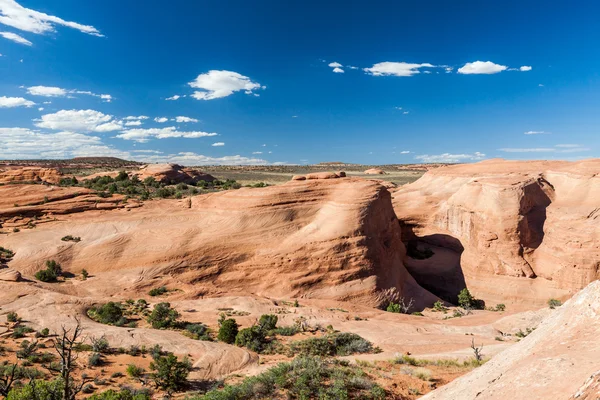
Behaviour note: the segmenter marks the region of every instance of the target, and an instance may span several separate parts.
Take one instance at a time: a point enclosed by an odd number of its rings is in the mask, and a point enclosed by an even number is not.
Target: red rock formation
[[[151,164],[142,168],[137,172],[135,172],[141,180],[151,177],[160,182],[167,183],[196,183],[200,181],[212,182],[216,179],[212,176],[192,168],[183,167],[183,166],[175,164]]]
[[[9,169],[0,171],[0,183],[27,182],[33,182],[58,183],[62,176],[62,175],[57,169],[53,168],[25,167],[21,168]]]
[[[480,296],[496,299],[526,299],[544,301],[553,296],[569,296],[600,276],[600,176],[600,159],[574,163],[564,162],[525,162],[490,160],[475,164],[443,167],[429,171],[421,179],[394,192],[394,208],[404,228],[405,240],[412,238],[430,246],[455,250],[468,285]],[[439,266],[457,261],[449,256],[435,263]]]
[[[372,168],[364,171],[365,174],[380,175],[384,174],[386,173],[382,170],[378,168]]]

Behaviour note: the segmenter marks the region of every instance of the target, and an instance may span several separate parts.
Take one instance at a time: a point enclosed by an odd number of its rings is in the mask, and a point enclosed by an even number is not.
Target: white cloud
[[[168,101],[173,101],[177,100],[182,97],[179,95],[174,95],[165,99]]]
[[[58,17],[50,15],[23,7],[13,0],[0,0],[0,23],[24,31],[31,32],[37,34],[42,34],[55,31],[54,25],[60,25],[69,27],[94,36],[103,36],[94,26],[84,25],[74,22],[66,21]]]
[[[425,67],[429,68],[436,67],[429,63],[425,63],[417,64],[413,63],[397,62],[383,62],[375,64],[370,68],[363,68],[364,71],[371,75],[378,76],[392,76],[405,77],[412,76],[421,72],[418,70]]]
[[[345,66],[350,69],[355,70],[359,69],[359,67],[350,65]]]
[[[402,107],[393,107],[398,110],[402,110],[404,108]]]
[[[137,128],[125,130],[115,137],[127,140],[131,140],[143,143],[155,138],[157,139],[174,138],[196,138],[217,136],[217,133],[210,133],[199,131],[179,131],[174,127],[166,127],[162,128],[151,128],[147,129]]]
[[[342,67],[342,64],[341,64],[337,62],[332,62],[327,65],[332,68],[337,68]]]
[[[128,121],[132,120],[145,120],[149,118],[148,116],[141,115],[139,116],[128,116],[123,119]]]
[[[87,109],[89,110],[61,110],[55,113],[42,115],[41,120],[36,120],[35,125],[42,128],[46,128],[54,130],[63,130],[79,132],[79,131],[88,132],[107,132],[122,129],[122,122],[114,120],[112,115],[107,115],[95,110]]]
[[[156,117],[155,116],[154,121],[160,123],[164,123],[168,121],[168,118],[164,117]]]
[[[204,165],[260,165],[269,164],[266,160],[255,158],[249,158],[238,155],[219,157],[214,157],[202,155],[192,152],[181,152],[179,153],[161,156],[154,156],[144,157],[144,161],[155,162],[166,162],[182,164],[187,166]]]
[[[265,87],[256,82],[251,81],[249,77],[240,74],[236,72],[223,70],[212,70],[207,73],[198,75],[196,79],[188,84],[193,88],[202,89],[202,91],[195,91],[191,96],[198,100],[209,100],[226,97],[238,91],[243,91],[247,94],[251,94],[258,95],[253,90],[265,89]]]
[[[2,158],[7,159],[29,159],[68,158],[80,156],[113,156],[127,159],[130,158],[130,154],[113,148],[103,144],[100,138],[79,133],[68,132],[48,133],[43,133],[24,128],[0,128],[0,148],[2,148]]]
[[[225,143],[223,142],[216,142],[214,143],[210,146],[216,147],[220,147],[225,145]]]
[[[251,153],[255,155],[262,154],[264,153],[260,151],[259,151],[256,151],[254,152]]]
[[[445,67],[444,70],[445,68],[445,73],[452,73],[454,68],[452,67]]]
[[[297,115],[293,115],[293,116],[290,117],[292,118],[297,118],[298,116]]]
[[[544,87],[544,85],[542,84],[538,84],[538,87]]]
[[[333,69],[333,72],[336,73],[342,73],[346,72],[342,69],[338,67],[337,67]]]
[[[458,73],[463,74],[493,74],[501,72],[507,69],[509,67],[502,65],[496,64],[490,61],[486,61],[484,62],[480,61],[476,61],[471,63],[467,63],[462,67],[457,70]]]
[[[530,66],[522,66],[518,69],[523,72],[531,71],[532,69],[532,67]]]
[[[404,116],[405,115],[409,114],[409,111],[403,111]]]
[[[67,90],[58,87],[42,86],[34,86],[27,88],[27,92],[31,95],[41,96],[48,97],[60,97],[67,96],[68,92]]]
[[[142,125],[142,122],[139,120],[136,120],[132,121],[128,121],[123,125],[128,126],[138,126]]]
[[[198,121],[198,119],[188,117],[184,116],[177,116],[175,119],[176,122],[181,123],[197,123]]]
[[[72,94],[81,94],[88,95],[99,98],[106,102],[111,102],[113,98],[110,94],[97,94],[90,91],[84,91],[75,89],[71,90],[61,88],[57,87],[45,86],[34,86],[27,88],[27,92],[31,95],[41,96],[46,97],[62,97],[73,98]]]
[[[445,153],[437,155],[421,155],[415,156],[415,159],[419,160],[426,163],[458,163],[468,161],[477,161],[481,160],[485,158],[485,154],[480,152],[476,152],[472,154],[455,154]]]
[[[412,152],[408,151],[404,150],[406,151],[401,151],[400,154],[408,154]]]
[[[132,150],[133,153],[138,153],[155,154],[163,154],[163,152],[162,151],[154,150]]]
[[[550,134],[550,132],[540,131],[528,131],[524,132],[525,135],[529,135],[544,134]]]
[[[44,107],[40,107],[39,106],[38,111],[43,111],[44,109]]]
[[[9,97],[4,96],[0,97],[0,108],[7,108],[20,107],[22,106],[26,107],[30,107],[36,104],[34,102],[21,97]]]
[[[32,42],[28,40],[17,34],[10,32],[0,32],[0,36],[4,37],[6,39],[13,41],[17,43],[22,44],[29,46],[32,46]],[[1,4],[0,2],[0,6],[1,8]]]
[[[558,144],[554,146],[556,147],[563,148],[573,148],[582,147],[581,145],[577,144]]]

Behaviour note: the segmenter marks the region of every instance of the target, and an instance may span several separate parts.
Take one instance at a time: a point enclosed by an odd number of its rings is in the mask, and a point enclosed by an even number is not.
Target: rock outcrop
[[[57,184],[62,177],[62,174],[57,169],[53,168],[23,167],[24,168],[19,168],[0,170],[0,183],[14,183],[31,182],[48,183]]]
[[[403,228],[404,239],[427,246],[435,253],[454,252],[436,261],[438,272],[453,263],[453,274],[459,268],[471,290],[481,297],[498,300],[525,300],[543,302],[552,297],[567,297],[600,277],[600,160],[575,162],[527,162],[490,160],[476,164],[448,166],[429,171],[416,182],[400,187],[393,195],[394,208]],[[415,266],[407,265],[412,272],[418,273]],[[428,280],[425,273],[420,280]]]
[[[386,173],[382,170],[378,168],[372,168],[364,171],[365,174],[376,175],[382,175]]]
[[[319,172],[311,173],[304,175],[294,175],[292,178],[293,181],[310,180],[314,180],[333,179],[342,178],[346,177],[346,173],[343,171],[336,172]]]
[[[0,281],[6,281],[15,282],[20,280],[21,276],[20,272],[11,268],[2,268],[4,269],[0,269]]]
[[[135,172],[141,180],[150,177],[154,178],[157,181],[168,184],[177,183],[185,183],[189,184],[196,183],[200,181],[212,182],[216,179],[212,175],[204,173],[195,169],[186,167],[176,164],[150,164],[144,167],[143,167],[137,172]]]
[[[451,399],[474,400],[535,399],[596,399],[598,392],[598,359],[600,355],[600,342],[597,337],[600,330],[600,280],[592,283],[562,306],[554,310],[551,316],[545,319],[531,334],[470,373],[422,397],[423,400],[444,400]]]
[[[91,274],[111,271],[139,269],[140,283],[158,276],[168,276],[177,281],[174,285],[192,285],[197,292],[208,295],[250,293],[272,297],[302,297],[343,300],[378,306],[400,297],[415,298],[417,308],[431,305],[437,298],[418,285],[402,264],[405,251],[398,222],[393,210],[389,191],[374,181],[349,178],[295,181],[282,185],[263,188],[245,188],[193,197],[191,201],[164,200],[148,202],[142,207],[126,213],[115,212],[72,214],[68,223],[51,223],[38,226],[32,233],[7,235],[2,244],[16,252],[10,266],[20,270],[25,275],[32,274],[49,258],[61,262],[65,270],[78,271],[85,267]],[[64,251],[57,239],[67,234],[81,237],[82,241]]]

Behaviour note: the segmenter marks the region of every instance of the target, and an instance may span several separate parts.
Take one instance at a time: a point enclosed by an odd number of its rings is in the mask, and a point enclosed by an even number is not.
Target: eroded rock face
[[[596,338],[600,327],[600,280],[592,283],[562,306],[554,310],[531,334],[470,373],[422,397],[425,400],[443,400],[450,399],[473,400],[535,399],[596,399],[599,392],[598,365],[597,361],[600,356],[600,341]]]
[[[13,169],[0,170],[0,183],[28,182],[32,182],[58,183],[62,176],[62,175],[57,169],[51,168],[25,167]]]
[[[440,247],[453,249],[460,256],[460,264],[468,285],[484,298],[516,300],[530,299],[544,301],[553,296],[569,296],[600,276],[600,176],[600,160],[576,162],[525,162],[490,160],[475,164],[444,167],[429,171],[420,180],[394,191],[394,207],[404,231],[405,238]]]
[[[16,282],[20,280],[21,280],[21,276],[20,272],[11,268],[2,268],[4,269],[0,269],[0,281],[5,281]]]
[[[293,181],[310,180],[314,180],[333,179],[342,178],[346,177],[346,173],[343,171],[336,172],[319,172],[311,173],[304,175],[294,175],[292,178]]]
[[[56,259],[67,271],[80,271],[83,267],[91,273],[136,269],[140,270],[140,283],[147,279],[150,285],[154,276],[169,276],[176,280],[173,285],[193,285],[195,291],[208,295],[250,293],[272,297],[337,299],[375,306],[385,305],[394,297],[415,298],[417,308],[431,304],[437,299],[417,284],[404,267],[403,260],[405,251],[398,222],[393,210],[389,191],[374,181],[348,178],[337,179],[294,181],[282,185],[256,189],[245,188],[193,197],[191,201],[166,200],[147,202],[143,207],[126,212],[113,211],[101,213],[90,212],[69,215],[69,223],[41,224],[33,232],[8,235],[1,243],[17,253],[10,264],[25,275],[32,274],[48,259]],[[67,234],[82,237],[81,241],[64,252],[55,240]]]
[[[200,181],[212,182],[216,179],[213,176],[194,169],[181,166],[177,164],[151,164],[142,168],[136,173],[141,180],[151,177],[160,182],[169,184],[172,183],[196,183]]]

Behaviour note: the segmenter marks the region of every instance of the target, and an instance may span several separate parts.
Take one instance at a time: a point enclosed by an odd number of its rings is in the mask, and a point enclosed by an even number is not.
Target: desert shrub
[[[129,364],[126,369],[126,371],[127,375],[133,378],[138,378],[144,375],[145,371],[143,367],[139,367],[133,364]]]
[[[466,308],[468,307],[472,307],[474,300],[474,299],[470,292],[467,288],[463,288],[459,293],[458,298],[458,304],[462,307]]]
[[[64,383],[62,379],[57,379],[50,381],[46,381],[38,379],[33,379],[27,384],[21,387],[16,387],[11,390],[5,400],[62,400],[62,392],[64,387]]]
[[[82,269],[81,273],[83,280],[86,280],[88,278],[89,274],[87,270],[86,269]]]
[[[128,351],[127,352],[128,355],[136,357],[136,356],[140,355],[141,351],[139,346],[135,345],[131,345]]]
[[[124,374],[118,371],[111,374],[111,379],[114,379],[119,378],[124,376]]]
[[[14,329],[11,335],[11,337],[16,339],[25,337],[27,333],[30,333],[34,331],[31,327],[25,326],[19,326]]]
[[[90,394],[94,392],[95,391],[95,387],[91,384],[88,383],[83,386],[81,392],[85,394]]]
[[[278,321],[278,317],[275,315],[269,314],[265,314],[260,317],[258,324],[259,328],[264,331],[267,331],[275,329]]]
[[[102,358],[100,354],[98,353],[93,353],[89,356],[88,361],[88,365],[91,366],[98,366],[102,364]]]
[[[35,273],[35,278],[40,281],[45,282],[55,282],[62,273],[62,269],[60,264],[53,260],[47,260],[46,263],[46,270],[41,270]]]
[[[563,304],[562,303],[560,300],[554,299],[550,299],[549,301],[548,299],[548,304],[549,308],[554,309],[557,307],[559,307]]]
[[[226,319],[221,322],[218,334],[217,336],[218,340],[229,344],[233,344],[235,342],[238,331],[238,325],[235,319]]]
[[[163,355],[163,351],[161,346],[157,344],[152,347],[151,347],[149,352],[151,357],[154,359],[155,359]]]
[[[180,315],[176,310],[171,308],[170,303],[164,302],[156,305],[151,313],[148,318],[148,322],[151,324],[154,329],[163,329],[176,326],[176,321]]]
[[[16,357],[20,359],[27,359],[34,355],[37,350],[37,342],[29,342],[28,340],[24,340],[20,345],[20,349],[16,352]]]
[[[388,306],[386,310],[388,312],[397,313],[401,313],[400,306],[401,305],[391,302]]]
[[[405,354],[401,356],[397,357],[393,360],[393,363],[398,364],[416,366],[426,365],[426,362],[422,360],[418,360],[415,358]]]
[[[119,392],[112,389],[101,393],[95,394],[89,397],[88,400],[151,400],[151,397],[147,390],[138,390],[123,388]]]
[[[113,302],[109,302],[101,306],[92,310],[94,311],[97,321],[101,323],[115,325],[119,323],[123,317],[123,312],[119,303]]]
[[[47,337],[49,334],[50,333],[48,328],[43,328],[43,329],[37,332],[35,336],[38,337]]]
[[[313,338],[292,342],[290,346],[290,351],[295,354],[315,356],[344,356],[359,353],[368,353],[374,350],[372,344],[360,336],[352,333],[332,333],[325,336]]]
[[[113,179],[116,181],[124,181],[129,179],[128,173],[124,171],[120,171],[118,175]]]
[[[161,287],[151,289],[148,294],[151,296],[158,296],[168,292],[167,288],[165,286],[161,286]]]
[[[7,321],[13,323],[19,321],[19,318],[17,313],[15,312],[11,312],[7,313]]]
[[[206,325],[199,323],[194,323],[192,324],[188,324],[185,326],[185,330],[191,338],[198,340],[211,340],[209,333],[208,327]]]
[[[244,328],[238,332],[235,338],[235,345],[248,348],[248,349],[259,353],[263,350],[264,346],[267,342],[264,329],[263,331],[259,326],[252,326],[254,327]]]
[[[268,333],[269,336],[277,335],[286,336],[292,336],[296,334],[300,331],[298,326],[294,325],[290,326],[282,327],[280,327],[270,330]]]
[[[433,305],[433,309],[436,311],[444,312],[448,310],[448,308],[444,306],[444,304],[443,302],[438,300]]]
[[[77,242],[81,241],[81,238],[79,237],[74,236],[70,235],[67,235],[61,238],[62,241],[68,241]]]
[[[496,305],[495,310],[496,311],[505,311],[506,307],[505,304],[501,303],[500,303]]]
[[[187,380],[187,377],[191,369],[191,364],[187,358],[185,358],[181,361],[178,360],[176,356],[172,354],[158,357],[150,363],[150,369],[152,370],[151,377],[156,387],[169,393],[170,393],[180,390],[185,384]]]
[[[211,390],[204,395],[193,397],[189,400],[255,400],[271,398],[310,399],[346,399],[355,398],[377,400],[382,400],[386,398],[386,391],[376,384],[359,368],[340,361],[315,357],[299,357],[288,363],[282,363],[256,376],[248,377],[238,384],[226,386],[222,389]]]
[[[108,341],[104,335],[99,338],[92,337],[90,340],[91,340],[92,344],[92,350],[95,352],[102,353],[106,352],[110,349],[110,345]]]

